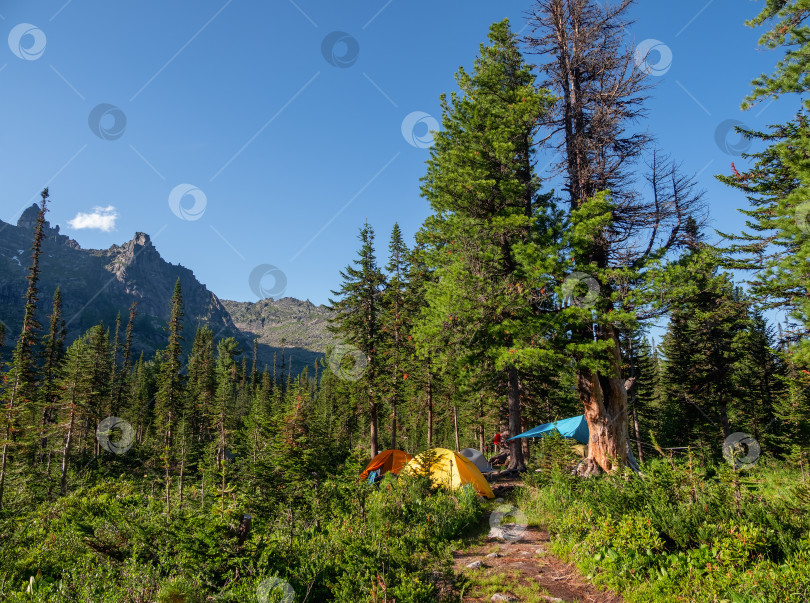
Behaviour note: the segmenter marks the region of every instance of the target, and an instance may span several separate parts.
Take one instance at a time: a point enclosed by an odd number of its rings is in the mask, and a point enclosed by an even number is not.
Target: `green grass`
[[[464,593],[470,596],[481,597],[488,601],[494,593],[508,593],[517,596],[521,602],[532,603],[547,603],[548,591],[534,584],[525,585],[521,583],[517,572],[494,573],[487,575],[487,570],[483,568],[472,570],[465,570],[465,576],[468,581],[464,589]]]

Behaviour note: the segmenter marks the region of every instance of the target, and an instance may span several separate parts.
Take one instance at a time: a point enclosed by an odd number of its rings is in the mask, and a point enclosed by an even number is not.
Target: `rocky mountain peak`
[[[106,251],[112,260],[112,271],[120,276],[125,267],[133,265],[137,257],[139,265],[154,263],[162,264],[163,261],[159,253],[152,243],[149,235],[142,232],[136,232],[133,238],[129,241],[121,245],[113,245]]]
[[[60,245],[66,245],[74,249],[80,249],[79,243],[65,235],[61,235],[59,225],[52,227],[46,219],[43,226],[43,231],[46,240],[50,240],[55,242]],[[17,227],[25,231],[33,231],[36,225],[40,210],[40,206],[35,203],[30,206],[22,213],[17,222]]]
[[[131,242],[134,246],[144,246],[142,247],[152,246],[151,238],[147,233],[141,232],[136,232],[134,237]]]
[[[17,225],[19,228],[23,228],[27,230],[31,230],[35,227],[40,209],[38,205],[34,203],[23,212],[17,221]],[[49,225],[46,221],[46,226],[49,227]]]
[[[189,349],[195,326],[205,324],[211,327],[218,338],[234,336],[245,350],[252,351],[254,331],[241,332],[234,323],[224,303],[196,278],[190,269],[165,261],[146,233],[136,232],[130,241],[105,249],[82,249],[77,243],[46,223],[41,260],[39,321],[47,325],[50,298],[58,285],[63,294],[63,315],[72,317],[68,326],[68,340],[71,341],[99,322],[112,326],[120,312],[125,318],[132,302],[138,301],[134,345],[135,349],[149,354],[166,345],[165,323],[168,319],[175,283],[180,280],[183,294],[187,343]],[[236,304],[250,310],[247,322],[256,323],[257,335],[264,326],[272,331],[272,337],[259,337],[258,359],[260,366],[273,366],[275,355],[282,351],[276,342],[284,339],[283,351],[288,365],[291,360],[297,371],[312,363],[326,346],[321,333],[324,322],[322,309],[291,297],[263,310],[259,304]],[[0,221],[0,316],[11,332],[18,330],[22,322],[32,235],[39,213],[39,206],[33,205],[24,211],[16,226]]]

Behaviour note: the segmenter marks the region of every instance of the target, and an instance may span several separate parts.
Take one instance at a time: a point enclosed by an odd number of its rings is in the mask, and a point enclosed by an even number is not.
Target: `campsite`
[[[553,0],[175,1],[6,0],[0,4],[0,497],[0,603],[808,603],[810,587],[810,0]]]

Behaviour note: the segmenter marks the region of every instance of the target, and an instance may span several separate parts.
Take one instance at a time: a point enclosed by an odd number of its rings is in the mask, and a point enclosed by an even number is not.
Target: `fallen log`
[[[496,497],[500,497],[513,490],[515,485],[495,485],[492,489]]]
[[[516,469],[504,469],[504,470],[492,472],[488,474],[490,481],[519,475],[520,471]]]
[[[494,465],[499,464],[497,465],[505,464],[508,460],[509,456],[509,452],[507,451],[491,457],[489,461],[490,465]]]

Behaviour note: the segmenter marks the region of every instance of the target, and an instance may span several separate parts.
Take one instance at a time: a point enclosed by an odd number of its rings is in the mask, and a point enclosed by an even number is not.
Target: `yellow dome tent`
[[[441,485],[453,489],[469,484],[481,495],[491,499],[495,498],[493,491],[479,469],[465,456],[445,448],[434,448],[420,454],[407,463],[400,473],[401,476],[414,475],[427,475],[429,471],[432,482],[436,486]]]

